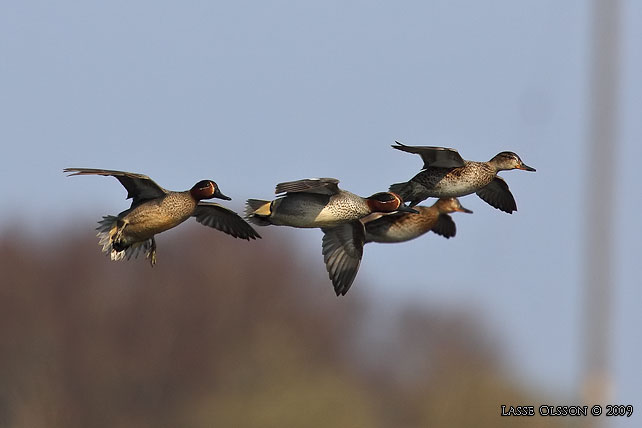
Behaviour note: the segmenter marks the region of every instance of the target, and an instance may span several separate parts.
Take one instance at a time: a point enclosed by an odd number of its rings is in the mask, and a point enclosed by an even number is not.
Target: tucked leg
[[[152,267],[155,265],[156,261],[156,247],[155,238],[153,237],[150,239],[151,243],[149,250],[147,252],[146,256],[149,260],[150,258],[150,263]]]

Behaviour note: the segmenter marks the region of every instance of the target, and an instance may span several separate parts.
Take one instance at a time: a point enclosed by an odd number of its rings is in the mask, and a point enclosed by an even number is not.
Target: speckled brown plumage
[[[347,191],[339,189],[337,178],[321,178],[294,181],[276,184],[276,194],[285,193],[273,201],[254,199],[248,199],[246,207],[246,218],[252,223],[263,226],[278,225],[302,228],[322,228],[325,234],[322,245],[322,251],[327,270],[337,295],[345,295],[356,274],[361,256],[351,251],[359,251],[363,245],[361,241],[365,234],[362,223],[358,220],[373,213],[388,213],[402,210],[416,212],[405,207],[402,200],[398,195],[388,192],[383,192],[364,198]],[[329,235],[333,236],[332,241],[324,238]],[[344,257],[345,253],[350,253],[350,257]]]
[[[221,193],[216,183],[210,180],[203,180],[197,183],[189,190],[176,192],[167,190],[159,186],[147,176],[140,174],[111,170],[84,168],[67,168],[63,171],[75,175],[95,175],[112,176],[118,179],[128,192],[128,198],[133,199],[130,208],[115,216],[104,216],[98,227],[99,244],[103,246],[103,251],[109,254],[112,260],[129,259],[138,255],[143,250],[153,266],[156,260],[156,250],[155,235],[178,225],[193,215],[199,223],[218,229],[237,238],[248,239],[261,238],[253,228],[234,212],[217,204],[200,201],[204,199],[217,198],[229,200],[230,198]]]
[[[327,269],[333,281],[337,295],[345,295],[350,288],[358,272],[364,245],[369,242],[393,243],[407,241],[418,237],[430,231],[448,238],[455,236],[456,232],[455,223],[448,214],[457,211],[471,213],[473,212],[463,207],[456,198],[439,199],[432,207],[415,207],[419,212],[414,214],[401,212],[384,215],[375,214],[332,228],[323,228],[324,236],[322,242],[323,253]]]
[[[525,165],[514,152],[501,152],[487,162],[464,161],[456,150],[442,147],[416,146],[408,146],[398,143],[393,148],[407,152],[420,155],[424,162],[424,169],[417,174],[407,182],[397,183],[390,186],[390,191],[397,193],[412,206],[429,197],[446,198],[463,196],[475,193],[492,206],[510,214],[517,209],[516,204],[507,184],[496,174],[503,170],[520,169],[528,171],[535,171],[535,169]]]
[[[281,225],[302,228],[308,228],[331,227],[361,218],[374,212],[391,212],[400,209],[404,209],[402,200],[398,196],[385,192],[366,198],[361,197],[353,193],[339,189],[337,179],[331,178],[322,178],[318,179],[307,179],[283,183],[279,183],[276,187],[276,193],[286,193],[272,201],[253,199],[247,200],[246,217],[249,221],[259,225]]]

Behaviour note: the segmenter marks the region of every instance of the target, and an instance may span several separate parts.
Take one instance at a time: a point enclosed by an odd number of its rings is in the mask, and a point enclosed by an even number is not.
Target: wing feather
[[[476,192],[479,197],[492,206],[502,211],[509,213],[509,214],[517,210],[516,202],[506,182],[500,177],[496,176],[489,184]]]
[[[431,167],[453,168],[465,166],[465,161],[457,151],[457,150],[451,148],[428,146],[408,146],[396,141],[396,145],[391,146],[397,150],[420,155],[424,163],[424,169]]]
[[[448,239],[456,235],[456,225],[451,216],[447,214],[440,214],[437,219],[436,224],[432,227],[431,231]]]
[[[324,236],[322,242],[322,251],[327,270],[337,295],[345,295],[350,288],[357,274],[363,253],[363,248],[365,241],[365,229],[363,225],[359,220],[332,228],[323,228]]]
[[[63,171],[70,174],[70,176],[79,175],[98,175],[115,177],[127,190],[127,199],[132,199],[132,208],[146,201],[164,196],[169,192],[160,186],[147,176],[142,174],[113,170],[86,168],[65,168]]]
[[[259,234],[241,217],[235,212],[215,203],[207,202],[200,202],[195,210],[193,215],[196,219],[196,221],[206,226],[214,228],[234,237],[247,240],[261,238]]]
[[[275,194],[286,193],[296,193],[300,192],[307,193],[314,193],[326,195],[333,195],[339,193],[339,188],[338,186],[339,180],[334,178],[317,178],[313,179],[306,179],[280,183],[276,185]]]

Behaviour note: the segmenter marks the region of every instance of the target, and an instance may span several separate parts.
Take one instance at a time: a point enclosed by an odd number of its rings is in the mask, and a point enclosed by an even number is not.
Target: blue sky
[[[36,235],[84,218],[88,233],[101,214],[114,214],[127,207],[124,190],[113,180],[97,177],[65,178],[63,167],[97,167],[146,173],[167,189],[186,189],[204,177],[214,179],[233,200],[227,205],[241,211],[247,197],[269,198],[277,182],[309,177],[338,177],[342,187],[364,196],[386,189],[389,184],[411,178],[421,167],[420,158],[390,149],[395,139],[410,145],[437,145],[457,148],[465,159],[487,160],[502,150],[513,150],[538,172],[504,171],[520,210],[512,215],[501,213],[472,195],[461,199],[474,215],[454,214],[459,234],[450,241],[432,235],[403,245],[368,245],[355,287],[384,302],[411,301],[421,304],[468,308],[498,334],[516,374],[546,390],[576,393],[581,376],[582,248],[588,228],[585,222],[588,120],[591,10],[587,1],[395,2],[337,1],[309,2],[179,2],[152,1],[74,2],[3,2],[0,6],[0,134],[4,161],[0,166],[0,231],[19,226]],[[614,277],[613,365],[615,402],[625,404],[642,402],[642,351],[639,266],[642,232],[637,216],[642,207],[638,161],[642,156],[642,48],[642,3],[622,1],[620,89],[615,202],[612,213]],[[262,234],[288,234],[320,262],[314,271],[323,274],[319,232],[275,228]]]

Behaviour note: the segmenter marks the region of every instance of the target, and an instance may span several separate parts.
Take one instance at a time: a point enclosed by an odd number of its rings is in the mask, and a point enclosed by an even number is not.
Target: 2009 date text
[[[605,405],[606,411],[605,416],[623,416],[630,417],[633,413],[633,405]]]

